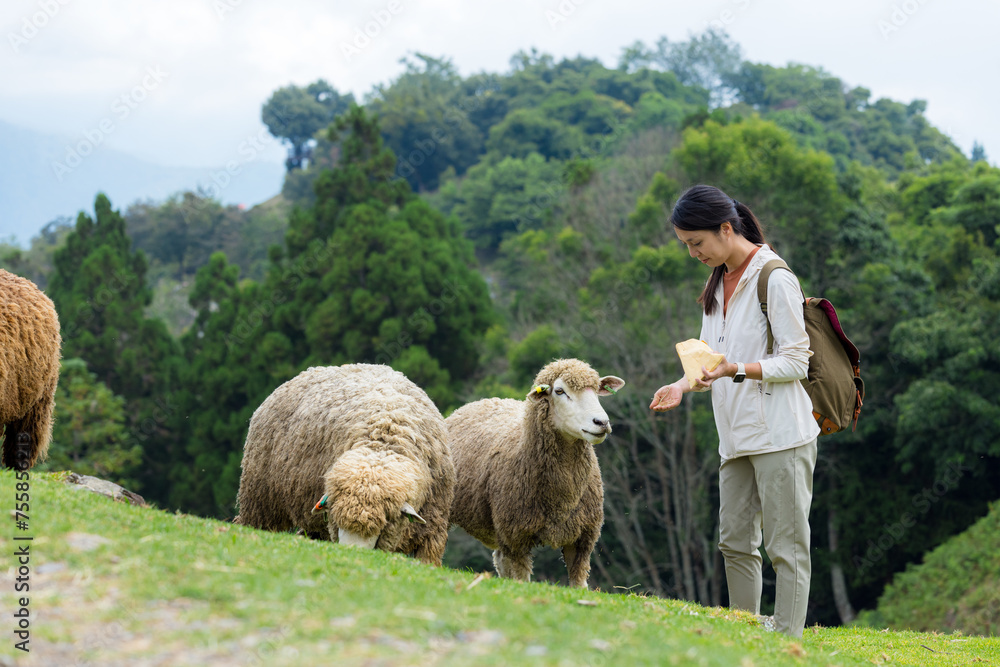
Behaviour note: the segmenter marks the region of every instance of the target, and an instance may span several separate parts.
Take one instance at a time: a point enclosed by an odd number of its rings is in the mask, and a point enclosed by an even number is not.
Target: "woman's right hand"
[[[684,392],[682,387],[677,382],[669,385],[664,386],[657,390],[649,407],[652,411],[663,412],[668,411],[677,407],[681,402]]]

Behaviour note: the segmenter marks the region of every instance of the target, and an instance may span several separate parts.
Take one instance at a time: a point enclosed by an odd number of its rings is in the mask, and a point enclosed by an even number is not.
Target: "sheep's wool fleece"
[[[568,565],[572,585],[585,585],[589,569],[589,558],[603,523],[603,486],[593,446],[582,440],[566,443],[554,433],[549,417],[550,400],[518,400],[491,398],[470,403],[455,411],[446,420],[458,480],[450,520],[488,547],[519,559],[522,574],[530,575],[531,549],[542,543],[556,548],[573,547],[578,559]],[[561,359],[548,364],[536,376],[535,385],[553,385],[559,377],[573,390],[598,389],[600,378],[595,369],[577,359]]]
[[[368,536],[378,535],[378,549],[412,554],[426,562],[440,564],[446,541],[455,477],[442,416],[425,392],[397,371],[382,365],[355,364],[336,367],[312,367],[276,389],[253,414],[245,446],[239,494],[239,523],[271,530],[284,530],[299,526],[309,535],[337,541],[337,527]],[[412,523],[399,517],[401,503],[410,502],[427,524]],[[311,510],[324,494],[329,494],[328,516]]]
[[[4,426],[3,465],[7,467],[30,467],[46,457],[51,437],[56,388],[60,369],[61,343],[59,320],[52,302],[33,282],[0,269],[0,424]],[[18,451],[19,439],[22,449]]]

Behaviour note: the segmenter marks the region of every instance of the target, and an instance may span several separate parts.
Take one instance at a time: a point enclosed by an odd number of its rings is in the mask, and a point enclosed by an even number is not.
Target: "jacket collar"
[[[752,259],[746,270],[745,270],[740,282],[743,283],[751,276],[756,276],[767,262],[776,259],[781,259],[768,245],[764,244]]]
[[[751,260],[736,286],[733,293],[733,297],[744,288],[751,278],[756,279],[766,262],[780,258],[767,244],[763,244]],[[724,287],[721,280],[716,291],[715,298],[721,306]]]

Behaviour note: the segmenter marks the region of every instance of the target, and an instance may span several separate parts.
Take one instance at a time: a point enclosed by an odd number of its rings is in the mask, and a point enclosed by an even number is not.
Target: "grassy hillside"
[[[966,530],[927,554],[921,564],[908,566],[905,572],[899,573],[880,598],[877,610],[862,615],[861,622],[903,629],[922,630],[942,628],[987,636],[996,636],[1000,630],[997,620],[1000,616],[1000,503],[993,503],[988,514]]]
[[[753,665],[956,664],[1000,662],[1000,644],[979,637],[856,629],[808,628],[801,642],[765,632],[751,615],[671,600],[573,590],[541,583],[526,584],[479,577],[476,573],[429,567],[400,555],[363,551],[285,534],[268,533],[208,520],[123,504],[59,482],[60,474],[30,476],[29,531],[18,531],[12,524],[0,540],[4,556],[2,590],[4,618],[18,608],[14,588],[16,572],[13,535],[30,536],[30,654],[17,651],[8,629],[0,649],[0,661],[26,665],[70,664],[78,659],[104,665],[152,664],[265,665],[337,664],[420,665]],[[0,493],[13,508],[15,489],[14,474],[0,471]]]

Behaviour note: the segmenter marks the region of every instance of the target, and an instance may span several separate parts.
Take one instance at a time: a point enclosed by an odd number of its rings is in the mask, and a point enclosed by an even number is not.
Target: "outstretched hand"
[[[676,383],[664,386],[657,390],[649,407],[652,411],[663,412],[668,411],[678,406],[681,402],[684,392],[681,386]]]
[[[687,379],[683,378],[672,384],[664,386],[657,390],[649,406],[652,411],[663,412],[672,410],[680,404],[684,393],[688,391],[698,391],[709,388],[716,379],[732,375],[728,372],[730,364],[723,359],[716,369],[709,371],[703,365],[701,369],[703,375],[695,380],[696,387],[689,387]]]

